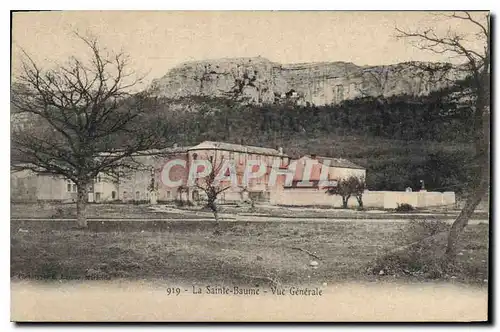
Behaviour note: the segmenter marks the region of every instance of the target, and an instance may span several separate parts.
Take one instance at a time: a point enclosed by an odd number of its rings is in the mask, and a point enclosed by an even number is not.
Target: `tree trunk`
[[[346,209],[348,208],[348,201],[349,197],[344,197],[343,195],[342,200],[343,208]]]
[[[213,212],[215,221],[217,226],[219,225],[219,222],[218,213],[216,209],[214,209]]]
[[[362,197],[361,195],[357,196],[356,197],[356,198],[358,202],[360,208],[363,208],[363,204]]]
[[[87,228],[87,223],[86,208],[88,200],[88,196],[87,183],[84,181],[77,184],[77,226],[80,228]]]
[[[467,199],[464,207],[450,229],[445,257],[446,262],[450,263],[455,260],[457,252],[457,242],[460,234],[466,226],[475,209],[487,192],[489,188],[489,178],[490,174],[489,163],[490,124],[489,103],[489,76],[486,71],[481,78],[477,88],[477,98],[474,116],[474,141],[476,157],[476,163],[475,167],[478,176],[476,181],[471,186],[470,195]]]
[[[215,229],[213,233],[215,235],[220,235],[221,233],[221,229],[219,221],[218,210],[215,201],[211,201],[213,202],[209,202],[209,206],[214,216],[215,222]]]
[[[208,200],[207,205],[211,210],[214,215],[214,218],[217,225],[219,223],[217,207],[214,199],[213,199],[209,197],[208,196]]]
[[[479,184],[473,192],[467,199],[464,207],[454,222],[449,232],[446,251],[445,256],[447,262],[453,262],[456,257],[457,244],[458,238],[460,234],[467,225],[470,218],[475,210],[477,206],[486,194],[488,190],[489,186],[488,182],[488,178],[485,173],[481,179]]]

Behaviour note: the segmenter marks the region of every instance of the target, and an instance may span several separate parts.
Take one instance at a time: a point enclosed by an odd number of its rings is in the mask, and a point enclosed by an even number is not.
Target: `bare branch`
[[[148,101],[147,95],[133,94],[129,90],[144,78],[136,76],[134,72],[128,70],[128,56],[122,52],[111,54],[100,47],[96,37],[85,37],[75,31],[74,35],[87,46],[91,56],[90,61],[83,61],[75,57],[70,57],[67,63],[52,69],[43,69],[23,50],[24,58],[21,65],[22,73],[13,79],[11,101],[14,113],[29,113],[30,128],[15,133],[12,140],[13,148],[17,154],[25,156],[17,158],[20,163],[31,169],[30,162],[38,169],[63,175],[80,178],[79,183],[100,172],[109,172],[124,159],[129,158],[136,152],[153,147],[161,142],[159,131],[149,130],[154,124],[151,115],[155,105],[153,101]]]
[[[488,38],[489,36],[488,30],[486,26],[480,23],[472,18],[469,12],[465,11],[466,12],[463,12],[465,16],[458,15],[458,14],[454,12],[451,16],[451,17],[464,20],[467,20],[473,23],[481,29],[485,36],[486,37]],[[486,15],[486,19],[488,22],[488,15]]]

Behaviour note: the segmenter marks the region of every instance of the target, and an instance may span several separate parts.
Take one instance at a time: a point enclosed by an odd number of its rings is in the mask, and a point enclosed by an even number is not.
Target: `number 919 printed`
[[[169,287],[165,289],[167,290],[166,291],[167,295],[174,295],[178,296],[181,292],[181,288],[177,287]]]

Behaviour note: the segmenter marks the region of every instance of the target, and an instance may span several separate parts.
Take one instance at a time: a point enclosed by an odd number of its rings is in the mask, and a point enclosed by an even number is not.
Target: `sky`
[[[353,62],[358,65],[380,65],[411,61],[450,61],[449,57],[415,49],[408,40],[396,38],[395,26],[407,31],[428,26],[443,32],[449,29],[463,33],[476,33],[467,22],[460,20],[451,20],[430,12],[343,12],[321,11],[224,11],[199,12],[145,11],[61,11],[57,12],[19,12],[13,14],[12,37],[12,67],[15,72],[19,68],[20,50],[24,50],[42,67],[64,62],[69,56],[83,54],[87,51],[83,43],[74,36],[73,31],[96,36],[101,44],[110,50],[123,50],[130,55],[131,65],[137,72],[146,75],[146,81],[161,77],[171,68],[187,61],[232,57],[244,57],[261,56],[275,62],[286,63],[333,61]]]

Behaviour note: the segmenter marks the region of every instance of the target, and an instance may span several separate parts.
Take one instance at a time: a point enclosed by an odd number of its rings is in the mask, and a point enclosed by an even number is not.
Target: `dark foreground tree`
[[[454,222],[449,232],[446,253],[446,261],[451,262],[455,259],[458,237],[465,227],[477,206],[488,192],[490,173],[489,163],[490,123],[490,48],[491,44],[489,14],[463,12],[461,13],[445,14],[443,19],[459,20],[470,25],[471,34],[461,34],[451,30],[441,33],[432,28],[424,28],[414,31],[405,31],[397,29],[401,37],[411,39],[419,49],[426,50],[434,53],[448,55],[455,58],[460,58],[465,61],[454,68],[461,73],[471,81],[469,93],[458,96],[461,100],[469,103],[472,111],[474,136],[475,160],[474,166],[475,170],[475,175],[468,185],[467,191],[468,195],[464,207]]]
[[[123,53],[111,53],[100,47],[96,38],[77,36],[85,45],[90,54],[88,61],[72,56],[66,64],[45,70],[24,52],[20,74],[14,75],[11,89],[12,121],[27,121],[30,125],[15,128],[11,133],[11,161],[13,168],[41,171],[63,177],[72,181],[77,185],[77,222],[79,227],[87,227],[87,222],[85,210],[88,199],[88,190],[97,174],[116,174],[130,165],[129,157],[138,151],[145,150],[160,144],[158,131],[153,116],[154,100],[143,93],[132,93],[133,88],[141,82],[142,78],[129,68],[127,55]]]
[[[364,191],[366,187],[364,178],[353,176],[343,179],[337,180],[337,186],[330,188],[326,191],[329,195],[338,195],[342,197],[342,207],[346,209],[348,206],[348,202],[349,198],[353,196],[357,199],[359,207],[362,208],[363,206],[362,196]]]

